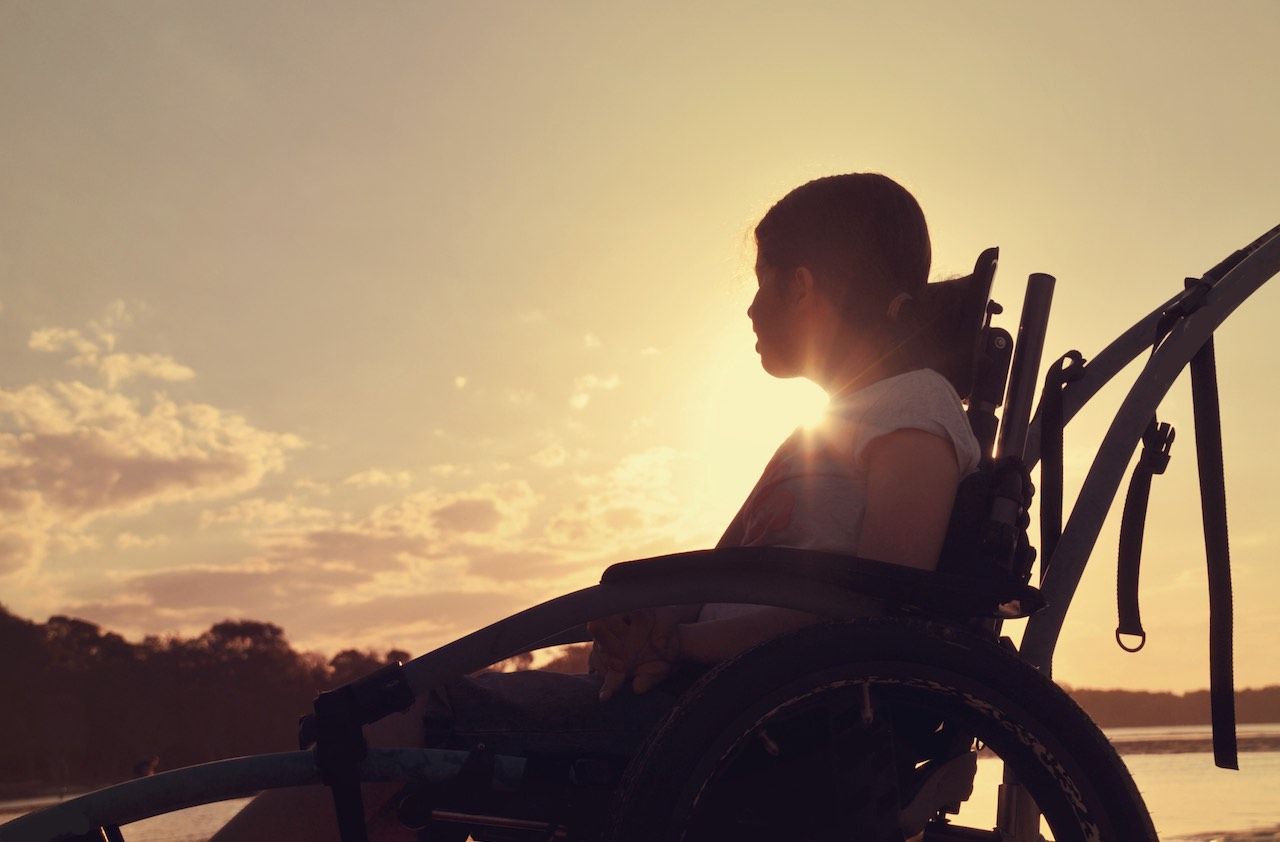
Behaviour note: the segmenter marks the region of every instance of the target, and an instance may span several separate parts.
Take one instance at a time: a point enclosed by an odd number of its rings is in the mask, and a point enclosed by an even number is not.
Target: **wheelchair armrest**
[[[405,679],[415,696],[438,683],[532,649],[584,639],[580,627],[585,621],[614,613],[652,606],[709,602],[750,603],[788,607],[836,617],[862,616],[867,602],[954,620],[1000,616],[1021,616],[1043,606],[1038,590],[1016,582],[923,571],[842,554],[790,548],[748,547],[696,551],[620,563],[605,569],[601,584],[555,598],[498,621],[410,661],[403,667]],[[1019,614],[1001,613],[1001,606],[1018,601]]]
[[[839,553],[783,547],[738,547],[696,551],[618,563],[604,570],[600,584],[622,584],[660,579],[678,581],[682,575],[780,573],[841,588],[897,606],[907,606],[940,616],[958,618],[1011,616],[1007,609],[1001,614],[1001,607],[1017,601],[1019,608],[1015,616],[1026,616],[1044,606],[1038,590],[1013,579],[979,578],[922,570]]]

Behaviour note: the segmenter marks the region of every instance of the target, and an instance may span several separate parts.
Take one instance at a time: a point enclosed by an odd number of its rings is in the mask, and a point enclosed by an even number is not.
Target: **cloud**
[[[105,379],[109,387],[114,387],[119,383],[141,377],[146,377],[157,380],[175,382],[190,380],[196,376],[194,370],[178,363],[170,356],[159,354],[143,354],[111,353],[98,360],[95,366]]]
[[[148,537],[141,536],[131,532],[125,531],[116,535],[114,542],[116,547],[123,550],[138,548],[151,548],[165,545],[170,541],[166,535],[155,535]]]
[[[549,551],[517,549],[539,498],[525,482],[486,483],[464,491],[445,493],[433,489],[412,493],[394,504],[377,506],[362,515],[305,505],[291,496],[284,500],[248,499],[203,516],[207,524],[239,523],[258,546],[253,555],[230,565],[199,565],[113,576],[112,592],[68,609],[80,616],[146,632],[167,628],[192,632],[228,615],[267,618],[290,629],[312,629],[312,640],[331,645],[420,645],[423,641],[449,638],[536,601],[526,591],[510,587],[517,582],[552,579],[577,569]]]
[[[55,327],[34,330],[28,340],[28,347],[32,350],[50,353],[72,351],[80,355],[96,355],[99,350],[97,344],[84,337],[79,330],[71,328]]]
[[[563,465],[568,455],[566,450],[560,443],[551,443],[529,456],[530,461],[539,466],[548,468]]]
[[[453,502],[436,510],[434,516],[436,524],[446,532],[462,532],[489,533],[495,531],[503,520],[495,501],[488,499],[465,499]]]
[[[682,513],[680,504],[672,489],[674,466],[679,457],[672,448],[656,447],[625,457],[606,475],[583,478],[582,483],[590,491],[560,509],[546,524],[544,534],[550,545],[561,547],[590,547],[596,555],[606,554],[660,538],[681,533]]]
[[[288,452],[304,445],[298,437],[256,429],[242,417],[206,404],[176,402],[161,393],[144,402],[74,382],[0,389],[0,511],[6,514],[2,528],[7,534],[0,569],[39,562],[53,529],[78,529],[101,515],[144,512],[159,504],[227,497],[256,487],[266,475],[283,469]]]
[[[334,514],[328,509],[303,504],[295,495],[289,495],[282,499],[272,500],[260,497],[243,499],[221,509],[201,511],[200,526],[204,528],[225,524],[247,527],[271,527],[287,524],[296,529],[301,524],[321,524],[331,520]]]
[[[399,570],[405,568],[412,557],[423,558],[432,555],[432,543],[429,536],[391,531],[381,532],[363,528],[357,524],[311,530],[299,535],[282,538],[269,547],[268,558],[295,566],[300,562],[338,562],[351,568],[367,571]]]
[[[146,311],[146,304],[136,303],[131,306],[127,304],[122,300],[118,299],[107,305],[102,315],[88,324],[90,328],[109,351],[114,348],[119,332],[132,326],[137,315]]]
[[[589,332],[583,336],[582,341],[583,348],[589,350],[601,348],[602,344],[601,341],[596,334]]]
[[[132,315],[122,302],[116,301],[100,320],[90,322],[90,327],[98,341],[91,340],[78,329],[55,326],[33,330],[28,340],[28,349],[46,353],[73,353],[67,361],[70,366],[98,371],[110,389],[121,383],[142,377],[169,382],[187,381],[195,377],[194,369],[179,363],[170,356],[156,353],[127,353],[114,351],[118,331],[132,323]]]
[[[206,607],[252,614],[273,606],[286,595],[295,595],[299,591],[316,591],[344,587],[366,575],[358,571],[330,570],[318,566],[307,571],[305,576],[281,566],[240,567],[192,567],[172,569],[130,577],[125,582],[128,591],[146,598],[149,603],[171,609]]]
[[[597,391],[610,391],[616,389],[620,383],[620,379],[617,374],[611,374],[603,377],[593,374],[588,374],[574,379],[573,387],[574,391],[569,400],[570,406],[579,410],[585,408],[591,400],[591,393]]]
[[[165,629],[192,635],[229,616],[268,619],[283,626],[294,644],[306,648],[322,646],[330,651],[353,646],[410,646],[420,651],[511,614],[537,602],[526,593],[448,588],[425,590],[418,588],[351,598],[352,587],[367,578],[361,571],[319,567],[302,570],[254,563],[225,567],[189,567],[132,576],[122,582],[122,595],[70,605],[64,612],[125,632],[150,633]]]
[[[433,489],[410,494],[393,504],[378,506],[363,515],[305,505],[293,497],[275,501],[258,498],[238,502],[223,509],[202,513],[202,527],[233,523],[245,527],[266,562],[290,570],[310,570],[316,565],[336,565],[376,572],[402,573],[425,568],[445,558],[463,559],[470,551],[504,545],[527,529],[531,512],[540,499],[523,480],[500,483],[488,483],[463,491],[444,493]]]
[[[392,486],[401,487],[408,486],[412,480],[412,476],[408,471],[388,472],[377,469],[369,469],[349,476],[343,480],[344,484],[363,488]]]
[[[516,549],[474,553],[467,559],[467,572],[476,577],[504,583],[555,579],[582,569],[582,564],[569,561],[563,555],[542,550]]]

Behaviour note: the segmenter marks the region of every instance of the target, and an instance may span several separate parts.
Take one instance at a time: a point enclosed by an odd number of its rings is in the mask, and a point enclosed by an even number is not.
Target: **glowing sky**
[[[983,246],[1002,246],[997,292],[1015,321],[1025,274],[1044,270],[1060,278],[1048,352],[1077,347],[1088,355],[1196,274],[1280,221],[1279,5],[1268,3],[1039,4],[441,3],[2,3],[0,22],[0,602],[25,617],[72,613],[128,634],[194,632],[228,616],[277,621],[299,647],[398,646],[417,652],[595,577],[610,561],[713,544],[780,438],[822,406],[817,389],[759,372],[744,311],[754,286],[749,229],[789,187],[833,171],[882,170],[914,190],[931,222],[937,278],[965,272]],[[1207,611],[1186,383],[1172,393],[1163,413],[1182,430],[1169,474],[1155,481],[1143,580],[1148,649],[1126,657],[1112,643],[1115,527],[1109,521],[1059,646],[1058,677],[1079,685],[1185,689],[1207,683]],[[1264,289],[1225,325],[1218,342],[1237,593],[1237,676],[1241,686],[1276,683],[1278,555],[1273,338],[1278,289]],[[1068,491],[1079,481],[1117,390],[1068,430]]]

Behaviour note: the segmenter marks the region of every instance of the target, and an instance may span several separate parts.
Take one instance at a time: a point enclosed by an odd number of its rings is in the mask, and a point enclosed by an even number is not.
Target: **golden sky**
[[[821,409],[822,394],[802,383],[774,381],[758,369],[745,309],[754,288],[749,232],[761,213],[792,186],[833,171],[884,171],[915,191],[932,225],[936,278],[966,272],[983,246],[1002,247],[997,293],[1013,329],[1026,273],[1045,270],[1060,278],[1048,354],[1076,347],[1087,355],[1223,256],[1280,221],[1279,5],[1271,3],[697,3],[44,3],[7,1],[0,14],[0,602],[25,617],[73,613],[127,634],[195,632],[227,616],[274,620],[303,648],[396,645],[417,652],[595,578],[607,562],[711,545],[786,432]],[[1103,533],[1059,645],[1057,677],[1075,685],[1186,689],[1207,684],[1207,611],[1187,384],[1182,382],[1163,407],[1180,432],[1169,474],[1155,480],[1142,577],[1147,650],[1126,657],[1113,644],[1116,512]],[[1236,587],[1238,683],[1278,683],[1277,400],[1271,323],[1280,289],[1264,289],[1225,325],[1218,340]],[[1068,491],[1079,482],[1120,389],[1068,429]]]

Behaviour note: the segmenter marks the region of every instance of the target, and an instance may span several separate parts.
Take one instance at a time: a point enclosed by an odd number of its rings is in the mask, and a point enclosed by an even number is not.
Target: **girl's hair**
[[[958,350],[947,338],[956,335],[946,316],[958,317],[963,308],[957,306],[961,291],[948,282],[928,284],[932,250],[924,215],[913,195],[892,179],[876,173],[855,173],[822,177],[797,187],[776,203],[757,224],[755,235],[760,261],[785,272],[805,265],[840,308],[850,326],[871,337],[884,355],[876,361],[881,371],[893,374],[924,367],[946,371]]]

